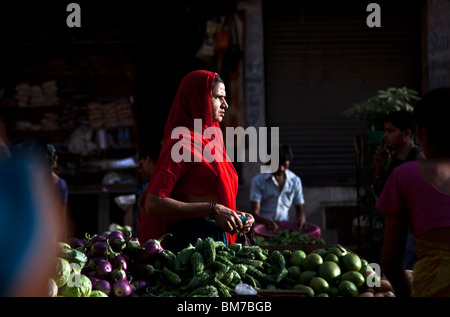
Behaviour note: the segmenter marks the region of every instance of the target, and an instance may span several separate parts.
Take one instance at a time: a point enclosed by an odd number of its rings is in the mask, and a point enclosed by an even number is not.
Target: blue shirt
[[[255,176],[252,180],[250,191],[250,201],[260,203],[260,215],[265,218],[276,221],[285,221],[289,220],[289,210],[292,205],[300,205],[304,204],[304,199],[301,180],[299,177],[289,170],[286,170],[286,179],[282,191],[280,188],[273,174],[271,173],[262,173]]]

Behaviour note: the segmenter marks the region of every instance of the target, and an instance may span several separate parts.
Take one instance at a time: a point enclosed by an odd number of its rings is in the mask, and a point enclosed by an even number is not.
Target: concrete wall
[[[325,212],[327,207],[335,207],[339,206],[344,207],[355,207],[357,195],[356,192],[356,188],[352,187],[342,187],[336,186],[334,187],[308,187],[304,188],[305,203],[304,207],[307,221],[318,225],[322,231],[322,236],[325,240],[327,244],[335,244],[340,243],[337,230],[335,229],[327,228],[326,221],[326,214]],[[295,214],[291,212],[292,217]]]

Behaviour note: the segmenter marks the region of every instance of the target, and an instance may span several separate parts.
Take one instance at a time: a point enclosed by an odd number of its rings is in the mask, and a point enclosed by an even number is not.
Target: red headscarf
[[[164,140],[162,150],[149,183],[148,191],[164,197],[171,196],[169,191],[176,184],[168,184],[166,192],[159,190],[162,181],[161,177],[154,176],[160,169],[164,169],[170,164],[175,164],[179,167],[184,166],[184,162],[176,163],[172,160],[171,152],[174,145],[183,145],[183,151],[190,151],[192,161],[200,161],[204,166],[212,171],[217,175],[219,203],[224,205],[231,209],[236,211],[236,198],[238,185],[236,172],[226,153],[219,124],[212,119],[211,94],[214,83],[215,73],[206,71],[193,71],[184,77],[179,87],[168,116],[164,131]],[[146,215],[144,206],[139,229],[139,241],[145,241],[151,238],[158,238],[170,230],[167,220]],[[183,126],[190,131],[190,139],[172,139],[172,130]],[[203,157],[204,149],[207,144],[213,145],[215,150],[214,157],[219,158],[220,162],[216,160],[209,162]],[[206,128],[213,128],[216,133],[215,137],[209,138],[203,134]],[[195,131],[194,119],[201,119],[202,125],[202,131]],[[236,239],[236,234],[226,233],[227,243],[234,243]]]

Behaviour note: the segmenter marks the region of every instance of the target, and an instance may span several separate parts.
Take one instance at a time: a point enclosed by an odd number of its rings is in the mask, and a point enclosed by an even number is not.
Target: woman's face
[[[212,116],[213,122],[220,122],[222,121],[224,116],[225,116],[225,111],[228,107],[228,105],[225,99],[226,95],[225,86],[222,82],[218,82],[220,83],[215,84],[212,91],[211,104],[212,112]]]

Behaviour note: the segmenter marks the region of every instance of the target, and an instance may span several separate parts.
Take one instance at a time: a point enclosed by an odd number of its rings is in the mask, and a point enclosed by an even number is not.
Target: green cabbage
[[[59,295],[66,297],[90,297],[92,289],[92,282],[88,277],[83,274],[75,274],[71,276],[68,282],[59,289]]]

